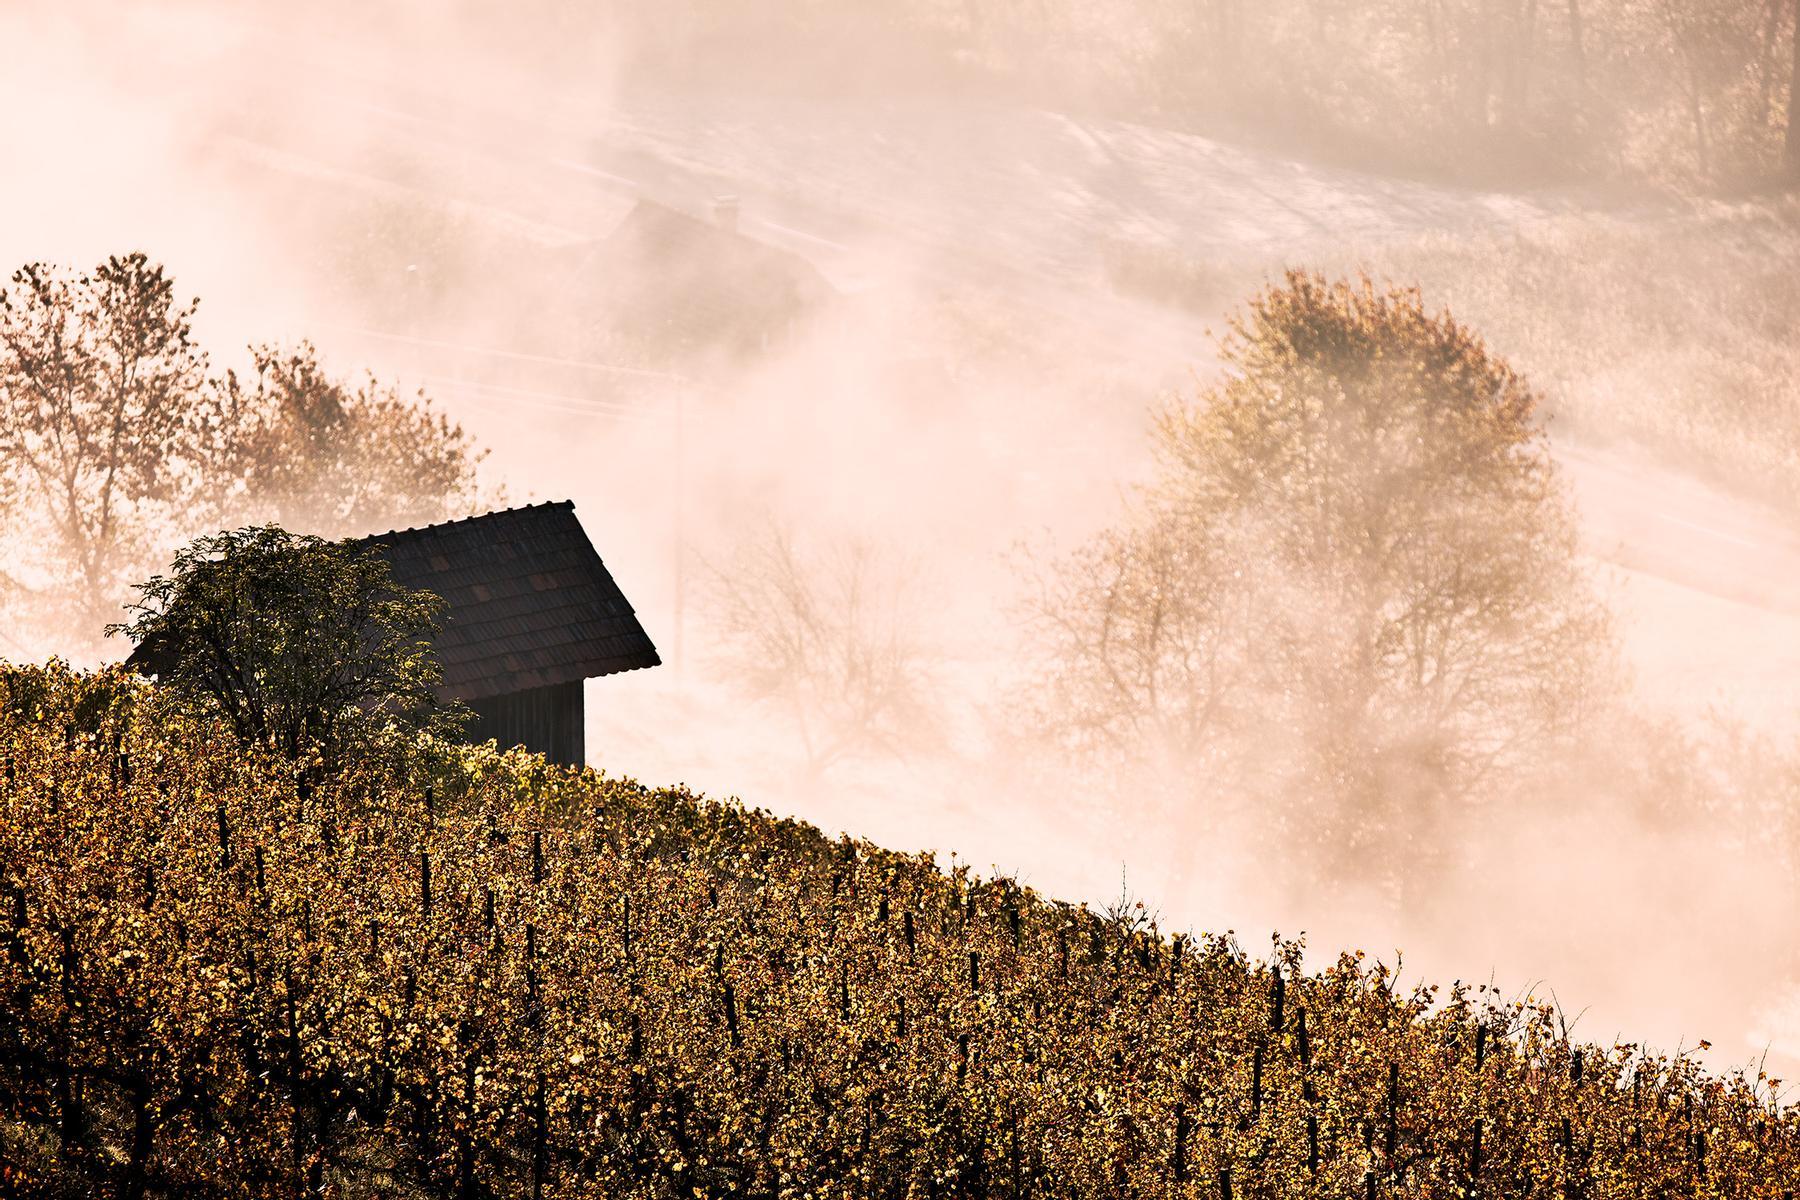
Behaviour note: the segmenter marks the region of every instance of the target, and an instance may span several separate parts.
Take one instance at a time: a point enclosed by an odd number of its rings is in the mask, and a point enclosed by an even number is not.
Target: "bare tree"
[[[1253,647],[1247,644],[1242,590],[1233,587],[1232,558],[1220,538],[1199,535],[1188,522],[1151,509],[1133,529],[1105,531],[1061,561],[1031,564],[1023,617],[1047,666],[1027,705],[1032,726],[1080,754],[1108,759],[1145,752],[1164,760],[1189,761],[1252,714],[1243,711]]]
[[[1581,0],[1567,0],[1566,14],[1570,53],[1574,76],[1574,88],[1578,110],[1584,104],[1588,77],[1586,38]]]
[[[137,254],[109,259],[90,273],[73,273],[38,263],[21,268],[0,292],[0,609],[8,617],[8,648],[36,654],[44,641],[82,658],[100,653],[100,632],[122,614],[129,582],[154,572],[174,549],[193,536],[232,520],[280,521],[308,531],[339,535],[434,521],[470,512],[497,496],[479,491],[475,475],[482,455],[465,434],[418,398],[370,382],[352,388],[326,376],[311,349],[255,351],[255,380],[213,376],[192,334],[195,301],[180,305],[165,268]]]
[[[916,566],[881,553],[865,540],[838,539],[811,550],[801,547],[790,529],[771,518],[722,565],[707,564],[710,606],[719,643],[718,660],[726,675],[790,721],[804,750],[807,777],[814,779],[846,759],[874,755],[903,757],[938,734],[934,701],[936,652],[924,635],[927,592]]]
[[[1670,0],[1662,0],[1661,11],[1668,27],[1671,42],[1682,65],[1685,98],[1693,137],[1695,158],[1699,174],[1703,177],[1711,175],[1713,162],[1707,117],[1705,89],[1694,30],[1691,23],[1682,20]]]
[[[191,338],[194,303],[178,304],[170,277],[140,253],[109,259],[90,274],[70,274],[40,263],[22,267],[0,293],[0,510],[6,511],[4,558],[12,566],[0,579],[15,606],[98,636],[121,609],[127,583],[171,537],[175,524],[210,519],[223,495],[218,470],[226,435],[224,406],[207,380],[205,359]]]
[[[1792,37],[1791,62],[1784,147],[1786,165],[1791,173],[1800,174],[1800,0],[1795,0],[1792,11]]]

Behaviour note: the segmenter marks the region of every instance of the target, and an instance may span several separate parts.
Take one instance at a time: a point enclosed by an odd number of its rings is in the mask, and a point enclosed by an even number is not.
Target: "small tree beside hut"
[[[297,760],[313,758],[329,766],[347,744],[389,725],[418,730],[456,723],[456,710],[440,705],[434,690],[442,675],[432,644],[442,603],[433,593],[396,586],[388,563],[370,547],[290,533],[271,524],[199,537],[176,556],[171,572],[140,584],[131,622],[110,627],[136,643],[129,664],[157,675],[162,685],[216,713],[239,739]]]

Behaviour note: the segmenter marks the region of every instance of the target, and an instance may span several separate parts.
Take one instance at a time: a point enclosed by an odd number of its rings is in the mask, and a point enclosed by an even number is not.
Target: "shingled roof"
[[[572,502],[563,501],[494,512],[448,523],[381,534],[362,540],[387,558],[397,584],[434,592],[446,601],[436,645],[444,674],[441,696],[464,701],[659,665],[658,653],[577,520]]]

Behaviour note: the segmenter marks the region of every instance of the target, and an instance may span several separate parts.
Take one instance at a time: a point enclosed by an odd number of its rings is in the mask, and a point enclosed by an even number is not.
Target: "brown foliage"
[[[391,528],[429,524],[473,513],[485,499],[476,483],[476,470],[484,456],[460,427],[435,410],[423,392],[410,399],[370,378],[353,387],[327,374],[310,343],[288,350],[267,346],[256,349],[254,384],[228,375],[225,388],[233,411],[242,423],[236,439],[234,467],[244,489],[236,510],[246,519],[269,522],[330,537],[365,534]]]
[[[137,254],[112,259],[86,274],[35,263],[22,268],[0,292],[0,513],[0,609],[9,617],[5,652],[31,651],[30,641],[47,641],[83,656],[97,654],[102,630],[122,613],[129,582],[158,570],[175,547],[196,535],[242,520],[274,521],[339,536],[465,515],[486,500],[474,481],[482,454],[422,396],[412,400],[371,381],[353,389],[327,376],[311,347],[257,350],[255,383],[213,374],[191,331],[195,301],[182,305],[164,268]]]
[[[1193,403],[1171,406],[1154,429],[1162,469],[1129,528],[1104,535],[1054,572],[1033,610],[1044,635],[1050,696],[1040,716],[1084,745],[1140,754],[1149,728],[1161,753],[1223,755],[1239,765],[1232,778],[1277,781],[1263,797],[1344,853],[1428,823],[1436,806],[1466,797],[1568,733],[1608,675],[1611,644],[1607,618],[1576,560],[1575,527],[1536,418],[1536,393],[1449,315],[1427,313],[1416,294],[1293,274],[1255,299],[1222,342],[1225,377]]]
[[[1166,938],[1139,904],[1101,914],[1048,900],[1006,878],[984,880],[744,809],[485,750],[401,753],[307,793],[274,761],[245,755],[124,678],[19,670],[0,674],[0,1155],[7,1183],[50,1180],[87,1195],[635,1197],[1100,1196],[1255,1197],[1706,1196],[1775,1200],[1800,1183],[1800,1129],[1765,1077],[1707,1075],[1691,1058],[1574,1041],[1555,1007],[1474,987],[1399,989],[1395,970],[1351,954],[1308,972],[1299,944],[1278,942],[1260,963],[1226,937]]]

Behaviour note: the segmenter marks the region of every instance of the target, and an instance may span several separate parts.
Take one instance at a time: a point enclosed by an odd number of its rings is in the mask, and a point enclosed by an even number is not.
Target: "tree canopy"
[[[244,487],[241,508],[248,516],[329,536],[432,523],[481,505],[475,471],[485,455],[460,427],[435,410],[423,392],[412,398],[369,377],[354,386],[329,375],[312,344],[293,347],[263,346],[253,350],[255,377],[248,380],[229,373],[224,384],[231,411],[237,418],[234,468]]]
[[[1252,301],[1221,343],[1224,377],[1192,402],[1170,406],[1153,430],[1160,470],[1132,524],[1099,537],[1051,571],[1032,611],[1048,652],[1042,716],[1081,749],[1139,756],[1151,750],[1180,762],[1225,757],[1237,784],[1307,804],[1275,807],[1347,850],[1419,825],[1441,803],[1471,797],[1572,729],[1610,669],[1609,620],[1578,560],[1575,524],[1548,450],[1533,389],[1452,316],[1427,312],[1416,293],[1293,273]]]
[[[253,349],[255,377],[215,373],[192,332],[197,301],[180,302],[167,270],[139,253],[111,258],[85,274],[36,263],[20,268],[0,291],[0,508],[10,516],[0,530],[0,610],[8,619],[0,651],[36,653],[30,642],[51,644],[82,657],[97,651],[101,629],[117,618],[129,582],[157,568],[196,529],[269,521],[333,536],[434,522],[471,513],[486,503],[476,480],[482,454],[467,435],[418,398],[369,380],[355,387],[331,377],[310,345]]]
[[[241,740],[298,760],[316,754],[327,763],[347,741],[389,724],[423,730],[455,717],[437,704],[433,689],[442,676],[432,645],[442,601],[430,593],[397,587],[385,560],[371,549],[287,532],[276,526],[255,526],[198,538],[177,555],[171,574],[140,583],[132,621],[111,628],[135,642],[134,661],[155,673],[164,686],[218,714]]]

